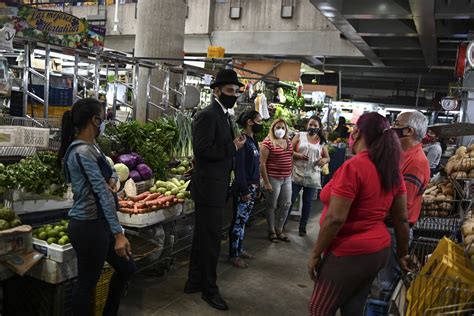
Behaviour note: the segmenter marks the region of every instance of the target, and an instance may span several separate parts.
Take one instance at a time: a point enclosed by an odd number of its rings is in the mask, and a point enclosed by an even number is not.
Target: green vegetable
[[[162,194],[165,194],[167,192],[167,188],[161,187],[163,188],[158,188],[158,192]]]
[[[177,195],[180,191],[179,188],[174,188],[176,189],[171,190],[171,194],[173,195]]]
[[[57,239],[53,237],[51,237],[47,239],[47,243],[50,244],[58,242],[57,241]]]
[[[175,196],[179,199],[184,199],[186,197],[185,193],[179,193]]]
[[[42,240],[46,240],[48,237],[47,233],[48,232],[44,231],[38,234],[38,238]]]
[[[6,230],[10,228],[9,224],[8,222],[4,220],[0,220],[0,231]]]
[[[181,185],[178,179],[174,178],[173,178],[169,181],[178,187]]]
[[[9,226],[12,228],[19,226],[23,225],[22,224],[20,220],[19,219],[15,219],[11,221],[10,220]]]
[[[114,165],[115,171],[117,172],[120,182],[124,182],[128,179],[129,175],[129,169],[126,165],[122,163],[119,163]]]
[[[170,196],[171,195],[171,191],[167,191],[167,193],[166,191],[164,195],[166,196]]]

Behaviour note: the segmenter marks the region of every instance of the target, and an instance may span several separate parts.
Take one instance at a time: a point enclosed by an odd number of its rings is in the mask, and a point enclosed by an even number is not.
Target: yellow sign
[[[32,27],[40,31],[44,31],[49,33],[53,33],[59,35],[73,35],[85,32],[87,28],[84,22],[80,19],[72,15],[65,13],[57,11],[47,10],[35,10],[29,14],[26,19],[27,23]]]

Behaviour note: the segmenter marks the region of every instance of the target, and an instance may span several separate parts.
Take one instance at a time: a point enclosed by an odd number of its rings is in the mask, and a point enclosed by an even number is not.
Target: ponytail
[[[61,130],[61,143],[58,155],[58,164],[61,165],[63,159],[70,144],[74,141],[75,135],[75,130],[73,122],[72,114],[72,110],[68,110],[62,115]]]
[[[401,181],[400,170],[401,155],[402,153],[400,141],[397,135],[390,127],[388,120],[384,117],[377,113],[373,112],[362,115],[357,122],[357,127],[364,138],[368,147],[369,157],[376,167],[381,179],[381,184],[384,191],[389,192],[400,185]]]
[[[92,118],[103,113],[104,109],[100,102],[98,100],[91,98],[85,98],[75,102],[71,109],[65,112],[62,117],[61,130],[61,143],[58,155],[58,163],[61,165],[68,148],[75,139],[76,133],[81,131],[86,128]]]

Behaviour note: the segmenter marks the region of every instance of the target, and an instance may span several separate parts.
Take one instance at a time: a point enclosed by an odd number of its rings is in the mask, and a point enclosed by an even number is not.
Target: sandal
[[[272,243],[279,243],[278,238],[276,234],[277,233],[269,233],[268,238]]]
[[[290,240],[283,232],[281,233],[280,233],[277,235],[278,239],[283,241],[286,242],[290,242]]]
[[[230,258],[230,261],[232,265],[238,268],[243,269],[247,269],[248,267],[248,266],[245,262],[245,261],[238,257],[236,258]]]

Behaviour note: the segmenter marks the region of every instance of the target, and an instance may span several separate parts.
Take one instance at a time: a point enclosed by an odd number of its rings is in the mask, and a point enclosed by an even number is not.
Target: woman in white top
[[[319,117],[314,116],[309,119],[307,126],[307,132],[301,132],[294,137],[292,141],[293,145],[293,156],[294,160],[292,178],[292,204],[289,214],[302,188],[303,189],[302,208],[302,213],[299,228],[299,236],[306,236],[306,226],[310,215],[313,198],[319,188],[321,190],[321,167],[330,162],[330,160],[325,138],[322,132],[322,125]]]

